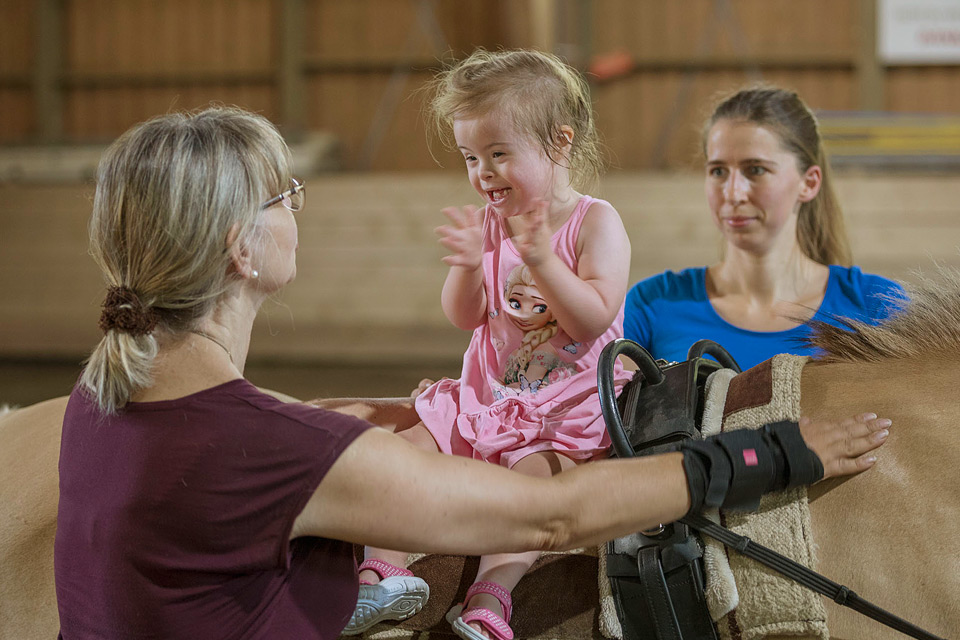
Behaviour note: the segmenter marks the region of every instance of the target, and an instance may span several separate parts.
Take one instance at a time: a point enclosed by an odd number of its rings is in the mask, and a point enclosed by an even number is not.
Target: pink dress
[[[487,304],[487,321],[475,329],[464,357],[461,379],[441,379],[416,398],[416,411],[444,453],[474,458],[511,468],[526,455],[540,451],[556,451],[576,460],[585,460],[604,454],[610,443],[601,414],[597,389],[597,365],[600,352],[607,343],[622,336],[623,305],[609,329],[593,341],[583,343],[572,340],[555,321],[543,324],[543,319],[552,318],[545,304],[539,307],[540,328],[524,331],[515,319],[521,299],[531,300],[529,293],[537,294],[534,283],[523,279],[524,266],[501,217],[488,209],[484,214],[482,263]],[[595,199],[583,195],[568,221],[551,238],[552,249],[576,274],[578,265],[575,249],[581,225]],[[631,376],[617,364],[615,377],[618,392]]]

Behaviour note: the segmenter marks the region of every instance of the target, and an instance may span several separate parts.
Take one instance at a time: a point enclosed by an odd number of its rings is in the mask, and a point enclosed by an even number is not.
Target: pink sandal
[[[367,570],[372,571],[378,575],[381,581],[390,577],[409,577],[414,575],[412,571],[402,568],[379,559],[374,558],[365,560],[358,566],[358,573]],[[374,584],[364,580],[360,580],[360,585],[369,585]]]
[[[468,624],[472,622],[478,622],[487,630],[493,640],[513,640],[514,633],[508,624],[512,614],[512,600],[510,592],[500,585],[493,582],[476,582],[468,589],[463,604],[456,608],[452,609],[448,616],[455,635],[466,640],[486,640],[488,639]],[[502,618],[488,608],[476,607],[464,610],[465,605],[476,595],[481,593],[492,595],[500,602],[504,613]]]
[[[341,635],[358,635],[382,621],[393,620],[404,620],[419,612],[429,597],[429,587],[423,579],[417,577],[410,571],[378,559],[371,559],[363,562],[359,567],[359,571],[368,570],[374,571],[381,578],[380,582],[374,584],[361,580],[357,603],[353,615]]]

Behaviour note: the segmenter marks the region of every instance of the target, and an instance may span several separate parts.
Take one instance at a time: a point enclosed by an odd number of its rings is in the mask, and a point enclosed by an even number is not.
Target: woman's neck
[[[797,244],[788,249],[760,254],[744,251],[728,245],[724,260],[708,269],[714,296],[742,296],[760,303],[774,304],[778,301],[794,301],[810,298],[812,288],[821,291],[827,268],[806,256]]]
[[[218,302],[214,310],[200,321],[194,330],[176,335],[158,335],[159,349],[152,372],[153,384],[134,395],[133,401],[152,401],[179,398],[235,379],[242,378],[253,324],[260,303],[252,300],[246,287],[226,293]]]

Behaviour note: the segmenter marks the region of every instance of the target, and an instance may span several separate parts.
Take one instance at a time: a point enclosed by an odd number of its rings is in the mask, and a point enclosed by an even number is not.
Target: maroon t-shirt
[[[62,636],[65,640],[130,638],[321,639],[338,637],[355,607],[358,584],[351,544],[312,536],[288,541],[293,523],[324,476],[345,448],[371,425],[360,420],[300,404],[286,404],[264,394],[245,380],[235,380],[177,400],[128,404],[118,416],[105,417],[79,385],[74,389],[65,412],[60,457],[60,495],[55,550],[55,577]]]

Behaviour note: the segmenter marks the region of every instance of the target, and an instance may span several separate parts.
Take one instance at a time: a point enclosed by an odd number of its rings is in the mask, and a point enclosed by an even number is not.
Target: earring
[[[255,279],[259,277],[259,272],[256,270],[252,270],[251,276]]]

